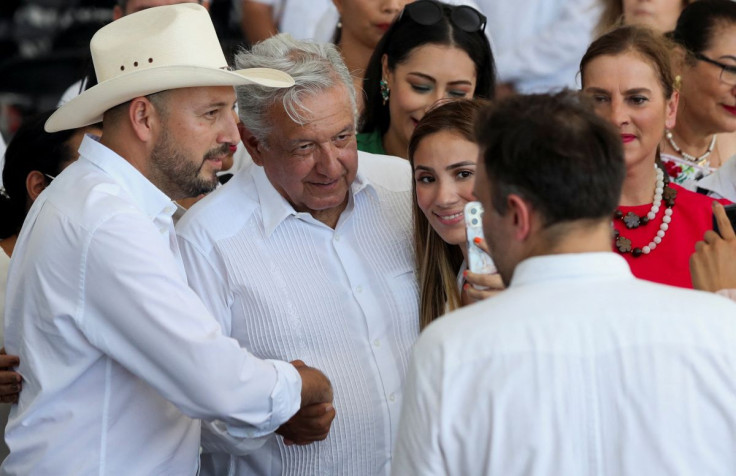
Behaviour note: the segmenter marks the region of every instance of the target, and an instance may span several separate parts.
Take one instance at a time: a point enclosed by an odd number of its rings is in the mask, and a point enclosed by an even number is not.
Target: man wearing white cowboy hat
[[[278,429],[289,438],[304,443],[325,437],[334,414],[330,383],[322,373],[301,363],[258,359],[222,334],[217,324],[187,284],[171,220],[174,207],[170,200],[213,189],[224,150],[239,139],[233,111],[235,97],[233,86],[254,83],[269,87],[286,87],[294,83],[288,75],[264,68],[229,72],[206,9],[193,3],[149,9],[126,17],[101,29],[92,39],[91,50],[99,83],[56,111],[46,123],[47,132],[75,128],[103,120],[105,130],[99,141],[87,135],[80,148],[80,159],[57,177],[35,202],[17,242],[9,273],[6,309],[6,348],[20,357],[24,389],[5,433],[11,453],[0,470],[5,475],[165,474],[182,475],[197,473],[200,425],[197,419],[221,420],[220,428],[249,445]],[[290,419],[302,406],[312,419]]]

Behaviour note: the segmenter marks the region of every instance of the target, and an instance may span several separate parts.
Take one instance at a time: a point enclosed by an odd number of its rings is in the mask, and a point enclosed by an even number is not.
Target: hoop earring
[[[379,83],[380,87],[380,93],[382,98],[382,102],[384,106],[386,105],[389,100],[390,92],[390,88],[388,87],[388,83],[383,79],[381,79]]]

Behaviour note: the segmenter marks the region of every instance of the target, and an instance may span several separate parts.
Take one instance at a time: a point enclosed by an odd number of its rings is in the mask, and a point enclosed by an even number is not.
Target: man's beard
[[[208,193],[214,189],[218,183],[217,177],[214,171],[211,176],[205,177],[200,176],[202,169],[207,159],[218,156],[223,156],[229,153],[229,144],[224,144],[220,147],[211,150],[206,153],[199,165],[190,161],[187,156],[170,138],[169,134],[165,130],[155,145],[150,158],[152,176],[151,179],[154,184],[171,198],[175,200],[183,198],[195,197]]]

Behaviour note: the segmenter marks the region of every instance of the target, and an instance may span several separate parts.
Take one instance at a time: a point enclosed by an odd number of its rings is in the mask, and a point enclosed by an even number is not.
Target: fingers
[[[475,237],[473,241],[481,250],[490,255],[489,249],[485,240],[485,239],[479,237]]]
[[[286,423],[279,428],[276,432],[284,437],[284,442],[287,446],[292,444],[303,445],[323,440],[328,436],[331,426],[336,414],[334,407],[330,404],[319,404],[308,406],[303,408]]]
[[[468,270],[466,270],[463,274],[467,283],[477,288],[482,287],[491,288],[495,290],[501,290],[505,289],[500,274],[496,273],[492,274],[478,273],[474,273]]]
[[[712,205],[714,215],[718,224],[719,231],[720,235],[723,239],[728,241],[736,239],[736,235],[724,208],[723,205],[716,201],[714,201]]]
[[[290,362],[296,369],[307,367],[305,363],[303,361],[296,359],[298,360],[296,360]]]
[[[2,353],[0,356],[0,369],[4,368],[17,367],[19,364],[19,357],[14,355],[9,355]]]

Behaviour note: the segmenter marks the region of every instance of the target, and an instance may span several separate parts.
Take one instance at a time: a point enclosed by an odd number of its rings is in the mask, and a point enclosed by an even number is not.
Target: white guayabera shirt
[[[226,184],[190,209],[177,225],[177,232],[190,283],[220,322],[222,329],[259,357],[290,360],[299,359],[324,371],[333,384],[336,416],[327,440],[304,446],[284,446],[281,437],[272,437],[262,448],[247,456],[239,447],[229,447],[204,433],[203,475],[211,475],[388,475],[409,353],[418,333],[418,294],[411,238],[411,172],[408,161],[394,157],[383,157],[360,152],[358,175],[351,187],[349,201],[334,230],[306,213],[298,213],[273,187],[260,166],[254,165],[238,173]]]

